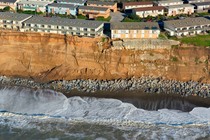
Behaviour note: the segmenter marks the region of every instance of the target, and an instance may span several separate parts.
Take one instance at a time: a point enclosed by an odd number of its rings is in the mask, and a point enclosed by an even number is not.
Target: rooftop
[[[167,6],[164,8],[170,9],[177,8],[181,8],[190,7],[194,8],[195,7],[191,4],[183,4],[181,5],[175,5]]]
[[[200,2],[196,3],[192,3],[196,6],[199,6],[210,5],[210,2]]]
[[[5,2],[10,3],[14,3],[18,0],[0,0],[0,2]]]
[[[68,26],[77,27],[82,27],[93,28],[97,28],[104,23],[100,21],[85,20],[79,19],[71,19],[56,17],[47,17],[37,16],[33,16],[33,17],[25,21],[25,23],[34,24],[52,25]]]
[[[91,4],[102,5],[107,5],[112,6],[116,3],[114,2],[107,2],[103,1],[105,2],[101,1],[87,1],[87,4]]]
[[[132,10],[139,11],[145,11],[158,10],[163,10],[165,8],[162,6],[154,6],[152,7],[145,7],[139,8],[135,8]]]
[[[49,3],[53,3],[52,2],[42,1],[28,1],[24,0],[17,3],[20,4],[32,4],[36,5],[45,6],[49,4]]]
[[[30,17],[31,17],[31,15],[23,14],[14,13],[6,12],[0,12],[0,19],[9,20],[17,21],[21,21]]]
[[[143,1],[139,2],[124,2],[123,5],[126,6],[140,5],[153,5],[153,2],[151,1]]]
[[[100,7],[86,6],[79,6],[78,10],[79,9],[88,10],[101,11],[107,11],[109,9],[107,8]]]
[[[53,4],[49,4],[48,6],[55,7],[62,7],[72,9],[76,9],[78,6],[70,4],[66,4],[56,3],[51,3]]]
[[[167,3],[180,2],[184,3],[183,2],[182,0],[161,0],[159,1],[153,1],[156,3],[162,4]]]
[[[87,1],[85,0],[57,0],[57,3],[63,2],[70,3],[74,3],[77,4],[75,3],[82,4],[83,4]]]
[[[145,29],[159,29],[159,27],[158,23],[154,22],[117,22],[115,23],[111,23],[111,29],[121,29],[130,30]]]
[[[176,28],[183,27],[187,27],[197,25],[201,25],[210,24],[210,20],[207,19],[203,17],[196,17],[194,18],[188,18],[176,20],[164,21],[164,24],[169,24],[169,25],[174,27]]]

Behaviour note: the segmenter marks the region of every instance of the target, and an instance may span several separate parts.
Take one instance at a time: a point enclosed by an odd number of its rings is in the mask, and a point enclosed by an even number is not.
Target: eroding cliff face
[[[205,48],[199,48],[184,46],[178,48],[166,49],[144,50],[129,50],[121,49],[123,50],[104,49],[109,47],[109,42],[103,42],[103,39],[99,38],[83,38],[48,34],[30,33],[6,32],[0,31],[0,75],[28,77],[43,81],[59,80],[62,79],[68,80],[81,78],[82,79],[114,79],[147,76],[159,76],[167,78],[186,81],[189,80],[193,80],[206,82],[210,82],[209,71],[209,49]]]

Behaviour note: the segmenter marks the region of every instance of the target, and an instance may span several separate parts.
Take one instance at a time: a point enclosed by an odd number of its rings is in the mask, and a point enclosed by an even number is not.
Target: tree
[[[4,13],[5,12],[10,11],[11,8],[8,6],[7,6],[3,8]]]

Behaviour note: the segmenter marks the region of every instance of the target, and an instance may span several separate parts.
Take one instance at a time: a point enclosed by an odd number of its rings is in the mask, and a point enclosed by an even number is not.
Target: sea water
[[[123,102],[117,99],[109,99],[89,97],[84,97],[82,98],[77,96],[68,98],[61,93],[50,90],[36,90],[19,87],[15,87],[11,88],[0,88],[0,139],[70,139],[86,139],[107,140],[118,139],[122,140],[149,139],[184,139],[188,140],[199,139],[210,139],[210,108],[202,107],[195,107],[189,112],[183,112],[179,110],[161,109],[154,111],[150,111],[138,108],[130,103]]]

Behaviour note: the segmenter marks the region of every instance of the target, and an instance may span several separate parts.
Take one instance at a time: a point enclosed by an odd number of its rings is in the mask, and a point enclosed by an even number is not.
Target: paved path
[[[118,11],[113,13],[112,11],[110,15],[111,17],[110,23],[111,22],[118,22],[122,21],[125,17],[125,14]]]

